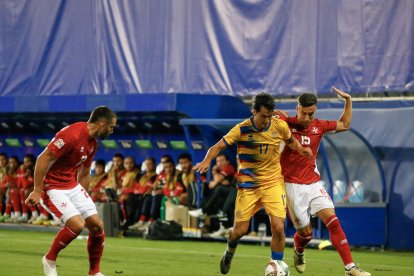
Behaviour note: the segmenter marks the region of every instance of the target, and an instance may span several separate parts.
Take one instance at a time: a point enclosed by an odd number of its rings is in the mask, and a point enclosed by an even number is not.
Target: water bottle
[[[166,197],[163,197],[161,204],[160,211],[160,219],[163,221],[165,221],[166,213],[166,207],[165,207],[167,200],[168,202],[168,197],[164,196]]]
[[[179,205],[180,203],[178,197],[172,197],[172,204],[175,205]]]

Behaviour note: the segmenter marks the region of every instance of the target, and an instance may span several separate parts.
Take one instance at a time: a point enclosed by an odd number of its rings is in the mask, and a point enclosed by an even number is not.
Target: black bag
[[[156,240],[178,240],[182,239],[183,235],[182,226],[179,224],[173,221],[163,221],[159,219],[157,219],[157,220],[150,224],[148,228],[148,232],[146,235],[147,239]]]

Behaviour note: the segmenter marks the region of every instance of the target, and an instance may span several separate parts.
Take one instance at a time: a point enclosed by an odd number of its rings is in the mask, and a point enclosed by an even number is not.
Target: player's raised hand
[[[209,168],[210,164],[210,162],[204,161],[203,162],[197,163],[193,168],[193,170],[202,174],[206,172]]]
[[[29,206],[37,206],[39,204],[41,197],[41,192],[33,191],[32,191],[29,195],[25,201],[25,204]]]
[[[351,99],[351,95],[333,86],[331,86],[332,91],[336,93],[339,96],[345,99]]]

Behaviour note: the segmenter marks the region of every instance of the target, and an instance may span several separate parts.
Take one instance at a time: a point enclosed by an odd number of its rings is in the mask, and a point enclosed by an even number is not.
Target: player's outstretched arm
[[[205,157],[202,162],[196,164],[193,168],[193,170],[197,172],[204,173],[208,170],[212,160],[217,157],[218,154],[227,147],[222,138],[221,140],[214,145],[215,146],[210,147]]]
[[[56,158],[50,150],[46,148],[39,156],[37,160],[35,165],[34,176],[34,189],[29,195],[25,201],[25,204],[35,206],[39,203],[43,189],[43,181],[48,171],[53,164],[56,160]]]
[[[352,119],[352,100],[351,96],[347,93],[333,86],[332,85],[332,90],[339,96],[345,100],[344,110],[341,116],[337,122],[337,125],[336,132],[340,132],[348,130],[350,127]]]
[[[290,140],[288,141],[284,141],[286,142],[288,147],[296,151],[302,155],[310,159],[312,159],[313,155],[312,150],[308,147],[303,147],[296,138],[292,136]]]

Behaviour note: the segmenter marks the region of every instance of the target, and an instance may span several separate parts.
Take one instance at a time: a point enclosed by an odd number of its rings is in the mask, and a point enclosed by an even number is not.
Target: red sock
[[[146,221],[146,216],[145,215],[141,215],[139,219],[139,221],[144,221],[142,222]]]
[[[24,189],[20,189],[20,203],[22,207],[22,213],[24,214],[28,214],[28,208],[26,204],[24,202],[26,198],[25,197],[25,191]]]
[[[11,210],[12,206],[10,202],[7,202],[6,205],[6,207],[4,215],[6,215],[10,216],[11,212]]]
[[[89,235],[87,247],[89,256],[89,264],[90,262],[89,274],[95,274],[99,272],[100,272],[100,262],[102,255],[104,247],[104,232],[101,233],[93,236],[90,233]]]
[[[47,217],[49,217],[49,214],[47,210],[43,208],[40,204],[38,204],[38,208],[40,213]]]
[[[69,243],[79,235],[70,230],[69,228],[65,226],[58,233],[55,238],[49,251],[46,255],[47,260],[56,261],[57,256],[61,250],[65,248]]]
[[[301,254],[302,253],[304,252],[304,249],[307,244],[311,241],[312,237],[312,235],[306,236],[304,237],[300,235],[296,232],[294,235],[294,244],[296,252]]]
[[[30,211],[33,213],[35,211],[37,211],[36,207],[32,206],[29,206]]]
[[[10,198],[11,196],[14,212],[21,212],[20,203],[20,198],[19,193],[17,189],[10,189]]]
[[[329,231],[332,243],[338,252],[345,266],[346,265],[352,263],[353,261],[349,245],[346,236],[341,227],[339,220],[336,216],[337,215],[334,215],[327,219],[326,226]]]

